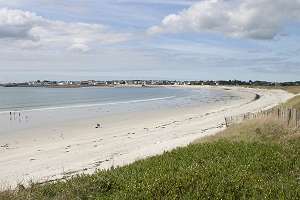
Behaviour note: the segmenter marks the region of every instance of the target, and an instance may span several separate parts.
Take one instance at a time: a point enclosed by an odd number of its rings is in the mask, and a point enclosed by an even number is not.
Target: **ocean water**
[[[0,87],[0,134],[6,132],[19,130],[49,123],[61,122],[69,120],[114,114],[118,113],[160,109],[177,108],[205,104],[217,101],[225,101],[230,99],[230,95],[226,91],[212,90],[204,90],[170,87],[126,87],[122,88],[116,87],[95,87],[73,88],[54,88],[32,87]]]

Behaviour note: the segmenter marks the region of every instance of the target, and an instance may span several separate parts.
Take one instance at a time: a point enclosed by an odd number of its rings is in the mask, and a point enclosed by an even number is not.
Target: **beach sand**
[[[267,109],[285,101],[295,95],[279,90],[269,90],[233,87],[185,86],[195,89],[223,89],[228,90],[233,98],[229,101],[214,102],[208,105],[180,108],[124,113],[58,123],[49,124],[20,131],[15,131],[8,134],[0,135],[0,183],[2,190],[9,187],[13,189],[19,184],[27,185],[32,181],[42,182],[69,177],[76,174],[85,173],[92,173],[99,169],[107,169],[113,166],[125,165],[146,157],[162,153],[179,146],[184,146],[203,136],[214,134],[225,127],[224,117],[250,112],[255,112]],[[254,100],[256,94],[260,95],[259,100]],[[95,128],[97,123],[102,126]]]

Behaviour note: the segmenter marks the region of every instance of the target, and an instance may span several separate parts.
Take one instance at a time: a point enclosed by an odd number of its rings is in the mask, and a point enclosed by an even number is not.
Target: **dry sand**
[[[201,137],[213,134],[225,128],[224,117],[268,109],[294,96],[282,90],[272,90],[250,89],[235,87],[218,87],[188,86],[193,88],[214,89],[227,89],[233,97],[231,101],[216,102],[209,105],[192,107],[126,113],[88,119],[74,120],[69,122],[50,124],[21,131],[0,135],[0,184],[2,188],[15,187],[20,183],[26,185],[31,181],[45,181],[58,179],[80,173],[91,173],[98,169],[106,169],[112,166],[124,165],[146,157],[162,153],[179,146],[184,146]],[[260,99],[253,101],[256,94],[260,95]],[[101,124],[101,128],[95,128],[97,123]]]

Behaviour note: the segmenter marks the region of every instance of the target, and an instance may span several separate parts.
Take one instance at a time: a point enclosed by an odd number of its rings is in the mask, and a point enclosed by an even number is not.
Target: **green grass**
[[[210,143],[189,145],[187,148],[180,148],[145,160],[139,161],[129,166],[103,171],[93,175],[84,175],[75,177],[65,182],[62,181],[54,184],[34,185],[30,188],[26,189],[22,189],[13,193],[5,193],[1,195],[3,199],[53,199],[174,199],[178,198],[185,199],[261,199],[265,198],[270,199],[295,199],[300,198],[300,168],[299,149],[295,146],[299,145],[299,141],[294,141],[295,145],[288,146],[282,146],[271,144],[265,144],[257,142],[250,143],[246,142],[233,142],[226,140],[220,140]]]
[[[268,143],[274,143],[280,145],[284,145],[293,138],[299,137],[299,131],[296,127],[289,126],[283,121],[269,117],[264,118],[255,119],[245,122],[241,124],[234,124],[229,127],[223,131],[220,132],[215,135],[208,136],[194,141],[194,143],[202,143],[209,142],[217,140],[225,139],[233,141],[255,142]]]
[[[184,148],[179,148],[161,155],[148,158],[123,167],[113,168],[109,170],[101,171],[91,175],[79,175],[67,180],[62,180],[56,183],[34,184],[27,188],[21,187],[14,191],[5,191],[0,194],[0,199],[209,199],[300,199],[300,139],[297,131],[280,123],[260,120],[246,124],[231,126],[225,132],[218,134],[229,134],[228,137],[219,137],[204,143],[192,144]],[[235,136],[231,137],[230,133],[239,131],[241,138]],[[238,126],[244,127],[241,131]]]

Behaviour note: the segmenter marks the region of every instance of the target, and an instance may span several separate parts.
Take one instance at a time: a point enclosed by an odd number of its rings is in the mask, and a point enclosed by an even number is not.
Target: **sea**
[[[226,101],[230,99],[230,94],[223,90],[196,89],[185,87],[93,87],[71,88],[28,87],[0,87],[0,134],[12,131],[16,131],[45,124],[54,123],[78,119],[109,115],[121,113],[163,109],[190,107],[195,106],[212,103],[218,101]]]

